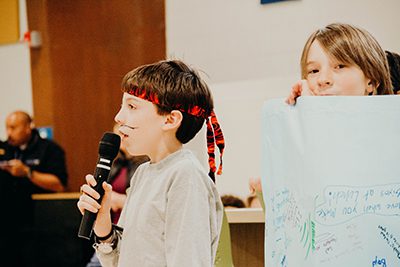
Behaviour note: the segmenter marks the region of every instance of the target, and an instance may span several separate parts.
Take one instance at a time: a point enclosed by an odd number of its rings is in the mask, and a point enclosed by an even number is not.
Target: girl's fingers
[[[102,184],[104,191],[104,195],[103,200],[102,202],[106,204],[104,205],[111,205],[111,201],[112,193],[112,186],[106,182],[102,182],[104,183]]]
[[[302,81],[298,81],[297,83],[292,86],[291,91],[289,96],[286,100],[285,102],[290,105],[294,105],[296,102],[297,97],[301,96],[302,94]]]

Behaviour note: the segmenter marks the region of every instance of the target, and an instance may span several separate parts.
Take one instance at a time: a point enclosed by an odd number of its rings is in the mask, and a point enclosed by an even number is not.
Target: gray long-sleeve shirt
[[[181,149],[155,164],[146,163],[141,165],[133,176],[129,193],[119,223],[124,229],[121,240],[119,240],[117,248],[108,254],[97,252],[103,266],[138,266],[142,267],[153,266],[183,266],[187,267],[206,266],[213,266],[222,222],[223,207],[218,193],[214,184],[208,176],[196,158],[189,150]]]

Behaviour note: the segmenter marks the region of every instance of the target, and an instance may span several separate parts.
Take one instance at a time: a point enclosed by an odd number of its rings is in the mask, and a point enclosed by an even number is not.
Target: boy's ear
[[[183,119],[183,116],[181,112],[182,111],[174,110],[165,116],[164,126],[163,124],[163,129],[168,130],[172,129],[176,129],[180,126]]]

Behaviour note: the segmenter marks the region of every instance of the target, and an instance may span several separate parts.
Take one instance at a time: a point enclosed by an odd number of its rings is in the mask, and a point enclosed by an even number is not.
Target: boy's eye
[[[341,69],[346,67],[345,64],[339,64],[335,67],[338,69]]]
[[[136,109],[136,107],[134,105],[130,104],[128,104],[129,109]]]

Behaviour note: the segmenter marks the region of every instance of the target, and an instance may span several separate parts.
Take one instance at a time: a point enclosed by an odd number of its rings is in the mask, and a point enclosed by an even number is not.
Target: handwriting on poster
[[[385,226],[379,225],[378,228],[380,235],[387,244],[393,251],[398,259],[400,260],[400,240],[398,240],[394,234]]]
[[[286,266],[287,262],[286,255],[286,251],[293,239],[287,236],[287,231],[296,230],[298,241],[304,249],[304,258],[307,259],[311,252],[315,250],[315,222],[312,220],[310,212],[307,217],[302,214],[301,209],[294,193],[285,187],[280,190],[276,191],[274,195],[270,200],[273,213],[272,214],[272,219],[273,225],[272,229],[276,237],[275,242],[277,250],[272,250],[272,257],[279,259],[280,266]]]
[[[384,216],[400,216],[400,184],[387,184],[383,185],[379,185],[366,187],[336,186],[327,186],[324,191],[323,199],[323,203],[315,207],[315,217],[316,221],[324,225],[336,225],[344,223],[358,216],[369,214]]]

